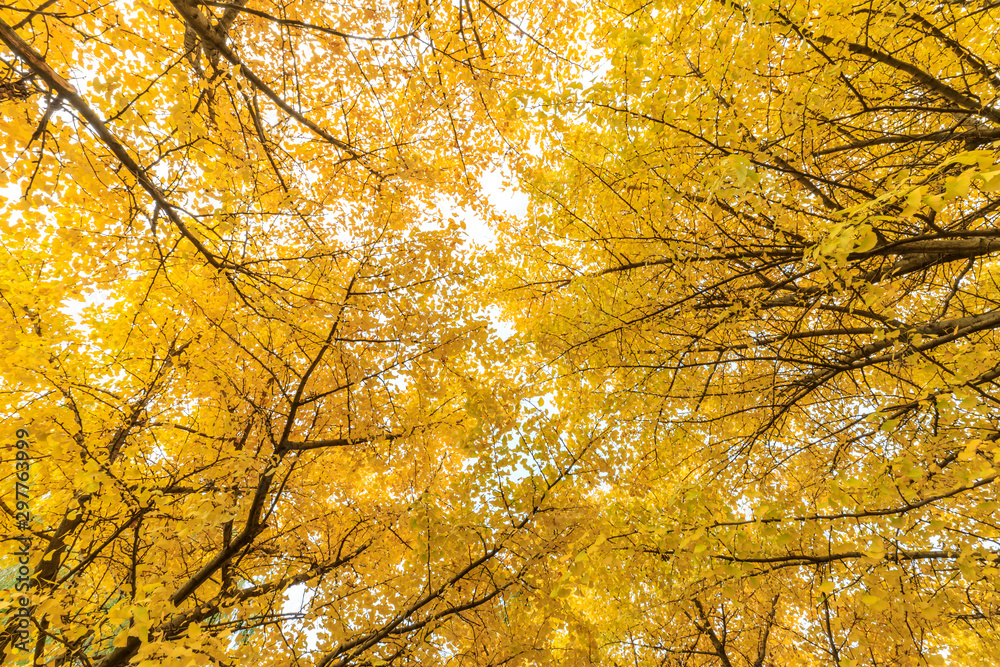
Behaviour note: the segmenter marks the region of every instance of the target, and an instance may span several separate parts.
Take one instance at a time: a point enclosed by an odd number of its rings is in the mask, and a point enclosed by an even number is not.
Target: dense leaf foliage
[[[3,120],[5,205],[2,271],[5,423],[24,427],[36,438],[31,480],[34,578],[31,645],[17,647],[10,616],[1,642],[4,654],[47,664],[370,664],[374,661],[429,662],[501,652],[504,620],[520,613],[515,600],[498,607],[515,585],[548,575],[541,569],[572,523],[541,520],[570,502],[556,496],[581,452],[499,439],[524,420],[512,382],[492,377],[499,355],[478,301],[469,296],[482,268],[467,244],[454,208],[480,206],[473,185],[503,155],[509,91],[525,76],[518,67],[568,27],[562,7],[429,7],[424,4],[196,3],[45,3],[35,11],[7,5],[0,30],[5,47]],[[529,40],[507,12],[531,23],[538,37]],[[18,593],[8,589],[4,607],[13,613]],[[5,522],[7,537],[16,535],[13,511]]]
[[[23,664],[122,665],[628,664],[689,665],[994,665],[1000,644],[996,480],[1000,446],[1000,290],[996,257],[1000,249],[1000,9],[989,2],[630,2],[280,3],[268,0],[85,3],[51,0],[0,8],[3,223],[0,306],[4,330],[0,393],[5,424],[30,432],[30,522],[17,521],[13,446],[4,450],[3,544],[31,537],[30,644],[18,632],[19,591],[4,590],[0,653]],[[494,208],[482,185],[494,173],[510,173],[530,200],[524,216]],[[471,218],[496,232],[496,248],[474,245],[464,227]]]
[[[998,556],[995,492],[999,397],[997,264],[1000,119],[996,8],[978,3],[702,3],[616,4],[595,13],[594,41],[611,68],[594,86],[552,95],[545,126],[562,139],[534,163],[535,207],[530,231],[515,223],[507,233],[525,258],[510,286],[513,304],[531,309],[523,321],[533,347],[566,411],[583,393],[603,396],[605,419],[627,422],[630,435],[611,459],[604,533],[619,560],[577,604],[606,610],[612,625],[593,628],[615,662],[646,661],[673,664],[995,664]]]

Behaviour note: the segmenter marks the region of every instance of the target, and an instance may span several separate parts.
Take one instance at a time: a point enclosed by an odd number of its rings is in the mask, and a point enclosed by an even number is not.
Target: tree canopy
[[[31,589],[4,589],[0,651],[11,664],[62,665],[689,665],[697,667],[995,665],[1000,651],[1000,550],[996,492],[1000,447],[1000,225],[1000,5],[989,0],[575,2],[333,3],[48,0],[0,7],[0,125],[3,129],[0,400],[7,430],[2,518],[6,573],[17,572],[16,547],[29,544]],[[528,202],[524,215],[511,213],[485,183],[499,172]],[[480,244],[465,228],[474,223],[493,232],[496,243]]]

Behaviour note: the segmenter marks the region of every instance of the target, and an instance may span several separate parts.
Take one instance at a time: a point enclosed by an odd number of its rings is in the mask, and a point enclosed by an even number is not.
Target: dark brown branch
[[[289,451],[305,451],[317,449],[347,447],[383,441],[392,441],[404,437],[399,434],[388,434],[383,436],[352,438],[339,438],[304,441],[290,441],[286,443],[284,450]]]
[[[842,145],[815,151],[813,155],[820,156],[845,151],[859,149],[877,145],[924,142],[967,141],[987,142],[1000,139],[1000,130],[994,129],[980,129],[961,132],[950,129],[915,135],[898,135],[882,136],[860,141],[850,144]]]

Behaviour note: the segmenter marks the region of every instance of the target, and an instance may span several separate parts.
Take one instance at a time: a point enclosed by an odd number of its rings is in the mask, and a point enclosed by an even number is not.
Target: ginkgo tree
[[[997,8],[988,2],[581,2],[325,3],[48,0],[0,7],[0,111],[4,234],[0,240],[0,310],[4,329],[0,392],[4,421],[27,445],[4,449],[3,545],[30,543],[31,591],[4,590],[0,654],[22,664],[124,665],[641,664],[709,666],[994,664],[997,651],[997,365],[1000,138]],[[483,175],[511,171],[532,199],[526,216],[503,220],[480,192]],[[496,251],[470,247],[459,215],[478,214],[499,232]],[[515,332],[505,341],[485,315],[495,302]],[[12,499],[16,481],[27,485],[30,519]]]
[[[589,8],[588,38],[599,75],[591,85],[576,83],[524,96],[535,117],[540,149],[518,161],[533,202],[526,221],[511,221],[502,239],[517,251],[498,280],[539,377],[561,411],[584,409],[618,426],[623,439],[604,448],[605,478],[590,496],[602,517],[570,578],[577,590],[563,601],[566,641],[599,647],[601,661],[617,664],[716,665],[996,665],[998,604],[997,461],[1000,456],[997,255],[1000,251],[1000,85],[997,6],[987,2],[765,2],[613,2]]]
[[[489,214],[478,192],[480,178],[508,148],[516,107],[511,93],[542,65],[572,56],[570,5],[276,2],[48,2],[6,4],[0,10],[3,225],[0,289],[3,322],[2,411],[5,425],[28,432],[30,520],[21,522],[5,485],[4,546],[31,538],[28,639],[19,632],[20,591],[4,590],[0,656],[13,663],[94,665],[225,664],[325,665],[503,661],[545,650],[542,640],[504,630],[510,624],[545,632],[530,610],[534,598],[546,598],[551,559],[573,538],[581,491],[575,475],[602,428],[583,419],[564,429],[530,410],[492,332],[474,288],[484,269],[447,202]],[[4,453],[4,481],[14,493],[14,446]]]

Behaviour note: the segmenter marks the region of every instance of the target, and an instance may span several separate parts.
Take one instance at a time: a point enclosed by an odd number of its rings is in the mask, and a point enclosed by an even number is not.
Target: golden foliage
[[[997,663],[998,547],[995,490],[1000,451],[997,276],[1000,139],[998,8],[983,2],[632,2],[278,3],[268,0],[83,3],[62,1],[0,9],[0,114],[3,203],[0,278],[2,412],[10,429],[30,432],[30,522],[10,500],[2,508],[4,544],[31,537],[30,646],[18,640],[17,590],[5,590],[4,659],[75,665],[241,664],[334,666],[388,664],[916,665]],[[482,189],[487,174],[508,170],[531,198],[525,217],[501,216]],[[498,233],[495,250],[470,243],[463,216],[481,218]],[[15,448],[9,447],[3,474],[14,494]],[[502,338],[490,313],[501,312],[515,333]]]

